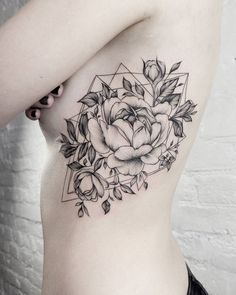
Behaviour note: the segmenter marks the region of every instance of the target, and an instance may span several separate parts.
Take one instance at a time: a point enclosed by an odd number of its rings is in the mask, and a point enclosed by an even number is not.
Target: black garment
[[[193,274],[189,267],[187,263],[186,264],[188,272],[188,288],[187,295],[209,295],[203,286],[196,278]]]

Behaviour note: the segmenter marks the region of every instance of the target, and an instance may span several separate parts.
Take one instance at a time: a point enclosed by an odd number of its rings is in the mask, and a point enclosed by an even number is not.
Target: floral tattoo
[[[148,188],[148,177],[164,169],[169,170],[176,159],[180,142],[185,138],[184,129],[184,123],[192,121],[192,116],[196,113],[195,109],[196,105],[190,100],[186,100],[186,93],[189,73],[178,73],[181,62],[176,63],[167,71],[165,63],[157,59],[144,61],[142,72],[138,73],[132,72],[121,63],[114,74],[104,75],[96,75],[86,95],[78,100],[79,108],[75,116],[65,120],[67,128],[67,135],[61,133],[60,140],[61,146],[60,151],[68,161],[62,197],[62,202],[75,200],[79,217],[89,216],[89,207],[96,201],[106,214],[110,211],[112,202],[116,200],[122,200],[125,195],[134,194],[140,190]]]

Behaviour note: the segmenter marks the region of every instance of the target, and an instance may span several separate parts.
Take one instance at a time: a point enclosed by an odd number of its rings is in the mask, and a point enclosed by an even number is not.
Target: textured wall
[[[0,295],[40,295],[42,264],[42,239],[39,204],[39,182],[40,178],[39,171],[42,165],[42,155],[45,148],[44,143],[39,130],[33,122],[29,122],[21,116],[16,119],[6,129],[0,132],[0,141],[1,145],[0,152]]]
[[[192,270],[208,289],[212,295],[234,295],[236,291],[236,130],[236,100],[235,96],[236,90],[236,34],[234,27],[236,16],[236,0],[226,0],[224,5],[221,59],[213,89],[197,139],[191,153],[185,170],[177,189],[173,206],[173,223],[174,233]],[[39,209],[39,182],[45,148],[45,144],[36,123],[28,121],[24,116],[20,116],[5,128],[0,131],[0,295],[39,295],[40,291],[42,267],[42,238]],[[2,23],[15,12],[26,1],[14,0],[0,0],[0,19]]]
[[[28,120],[21,115],[0,132],[0,295],[40,295],[42,271],[42,253],[43,249],[41,223],[40,224],[39,192],[40,170],[42,166],[43,155],[45,150],[45,144],[37,124]],[[17,11],[20,6],[27,1],[9,0],[0,0],[0,19],[1,23]]]

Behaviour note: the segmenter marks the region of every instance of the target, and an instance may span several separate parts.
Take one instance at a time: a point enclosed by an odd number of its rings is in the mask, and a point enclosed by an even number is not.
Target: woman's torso
[[[174,191],[189,150],[194,139],[211,81],[213,71],[218,38],[210,29],[206,32],[208,12],[197,5],[183,8],[173,5],[168,9],[161,10],[159,15],[137,24],[124,31],[101,50],[70,78],[64,84],[64,92],[52,110],[43,112],[41,125],[48,143],[48,158],[42,178],[41,208],[45,242],[45,257],[43,294],[133,294],[168,294],[185,295],[187,291],[187,272],[183,256],[171,233],[171,208]],[[82,200],[89,212],[90,218],[81,206]],[[154,83],[157,99],[152,102]],[[190,116],[193,121],[184,120],[183,116]],[[176,69],[168,76],[173,63]],[[72,169],[66,165],[76,161]],[[182,117],[176,113],[182,107]],[[200,24],[195,20],[200,14]],[[60,133],[66,135],[67,139],[61,137]],[[159,60],[166,64],[166,69]],[[83,98],[83,103],[77,102]],[[157,106],[161,101],[161,108]]]

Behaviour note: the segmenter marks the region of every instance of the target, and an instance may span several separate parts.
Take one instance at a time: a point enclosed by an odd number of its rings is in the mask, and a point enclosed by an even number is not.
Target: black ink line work
[[[176,63],[167,71],[165,63],[157,59],[143,61],[143,68],[141,73],[131,72],[122,62],[114,74],[95,76],[87,94],[78,101],[80,111],[74,116],[65,120],[67,125],[67,135],[61,133],[60,140],[61,146],[60,151],[68,161],[62,198],[62,202],[77,200],[75,205],[78,209],[78,217],[89,216],[89,209],[96,204],[100,206],[106,215],[110,210],[112,202],[116,200],[122,200],[125,195],[134,194],[142,188],[148,189],[148,177],[166,168],[169,171],[178,154],[178,148],[181,140],[185,139],[184,128],[184,122],[192,122],[192,115],[196,114],[194,102],[186,99],[186,95],[189,73],[178,73],[181,62]]]

